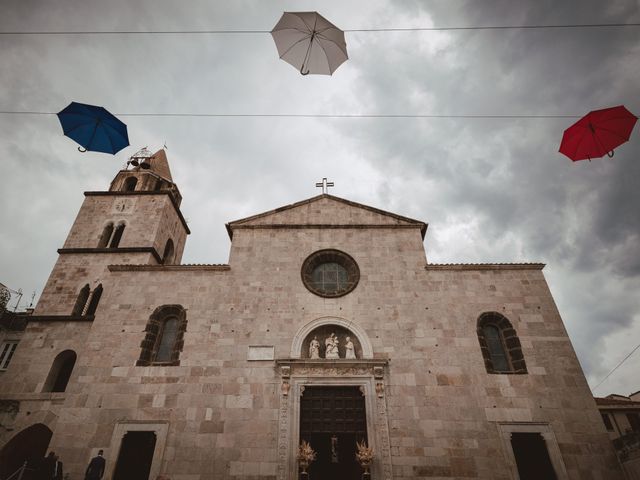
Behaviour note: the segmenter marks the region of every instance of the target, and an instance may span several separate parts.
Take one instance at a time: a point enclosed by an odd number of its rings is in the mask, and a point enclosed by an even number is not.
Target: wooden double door
[[[316,460],[309,466],[309,480],[361,480],[362,470],[355,458],[357,441],[365,441],[368,445],[366,421],[366,412],[364,396],[357,386],[306,386],[301,399],[300,422],[300,439],[308,441],[316,453]]]

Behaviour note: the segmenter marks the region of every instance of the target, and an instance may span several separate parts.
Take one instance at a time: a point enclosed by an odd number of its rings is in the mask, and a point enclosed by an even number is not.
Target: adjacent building
[[[627,396],[612,394],[602,398],[595,397],[597,406],[600,411],[606,429],[614,445],[617,455],[628,480],[640,480],[640,391]]]

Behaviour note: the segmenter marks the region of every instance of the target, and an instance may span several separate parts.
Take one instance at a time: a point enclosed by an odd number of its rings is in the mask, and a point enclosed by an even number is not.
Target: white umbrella
[[[316,12],[285,12],[271,32],[277,47],[280,58],[292,65],[303,75],[311,74],[318,74],[331,75],[342,63],[348,59],[345,40],[343,32]]]

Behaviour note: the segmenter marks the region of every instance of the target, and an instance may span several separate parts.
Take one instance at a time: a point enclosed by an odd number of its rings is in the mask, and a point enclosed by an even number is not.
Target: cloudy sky
[[[184,35],[0,35],[0,111],[57,112],[73,101],[105,106],[128,123],[131,146],[114,156],[78,152],[53,115],[0,114],[0,282],[31,295],[41,291],[87,190],[103,190],[132,153],[145,145],[154,151],[166,143],[174,177],[183,195],[182,210],[191,228],[183,263],[227,263],[229,244],[224,223],[316,195],[315,183],[325,177],[335,182],[332,194],[430,223],[425,245],[429,262],[545,262],[544,272],[592,388],[640,342],[640,131],[611,158],[573,163],[557,152],[562,133],[575,120],[563,118],[475,119],[286,118],[125,116],[129,113],[302,114],[572,115],[621,104],[639,115],[640,27],[614,28],[349,32],[346,37],[350,59],[331,76],[302,76],[279,58],[270,35],[264,33]],[[471,0],[252,1],[84,0],[4,0],[0,20],[0,31],[270,30],[284,11],[319,10],[326,18],[344,29],[617,23],[640,23],[638,0],[529,1]],[[640,352],[636,352],[595,393],[628,393],[639,390]]]

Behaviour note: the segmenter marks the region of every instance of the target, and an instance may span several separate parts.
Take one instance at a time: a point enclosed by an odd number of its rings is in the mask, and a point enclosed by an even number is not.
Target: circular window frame
[[[337,298],[346,295],[355,289],[360,280],[360,271],[357,263],[351,256],[344,252],[334,249],[324,249],[315,252],[308,256],[303,263],[301,270],[301,278],[304,285],[310,292],[321,297],[328,298]],[[313,271],[319,266],[326,263],[336,263],[344,268],[347,273],[347,288],[334,292],[328,292],[317,288],[313,285],[312,278]]]

